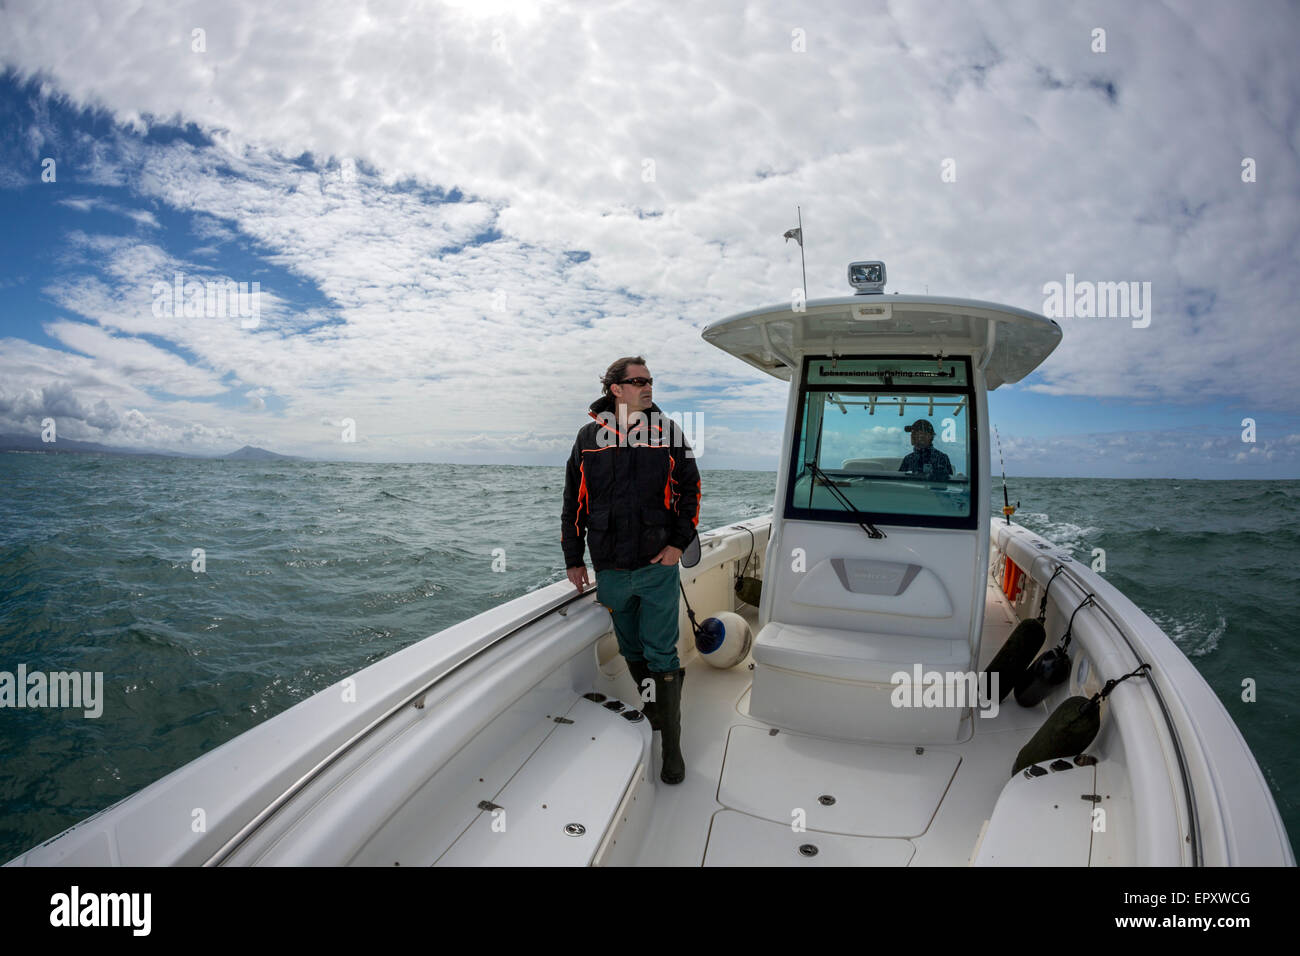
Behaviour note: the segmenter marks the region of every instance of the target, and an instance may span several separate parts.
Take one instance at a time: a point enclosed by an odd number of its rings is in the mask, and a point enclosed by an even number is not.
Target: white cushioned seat
[[[753,654],[756,663],[812,675],[871,683],[890,684],[892,675],[899,671],[911,673],[915,664],[921,664],[923,671],[967,671],[970,667],[970,649],[967,641],[881,634],[785,624],[771,620],[760,632],[755,640]]]
[[[753,645],[755,668],[749,703],[750,716],[790,730],[828,737],[891,743],[934,744],[958,742],[971,734],[970,708],[958,703],[957,687],[970,667],[970,649],[966,640],[906,636],[787,624],[773,621],[763,627]],[[898,703],[893,676],[901,671],[909,676],[903,686],[920,688],[935,679],[926,675],[942,674],[941,685],[953,687],[952,706],[923,702],[921,706]],[[913,680],[917,664],[923,673],[919,682]],[[909,691],[903,699],[913,700]]]

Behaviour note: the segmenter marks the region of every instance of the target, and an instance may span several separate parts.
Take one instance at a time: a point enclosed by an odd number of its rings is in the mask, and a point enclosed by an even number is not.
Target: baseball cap
[[[904,431],[907,432],[917,431],[926,432],[933,434],[934,430],[932,425],[927,419],[919,419],[909,426],[905,426]]]

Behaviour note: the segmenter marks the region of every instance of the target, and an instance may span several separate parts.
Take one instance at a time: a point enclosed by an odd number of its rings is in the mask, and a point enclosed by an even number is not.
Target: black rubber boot
[[[628,662],[628,668],[636,686],[637,696],[635,702],[639,708],[645,715],[653,731],[661,731],[661,724],[659,714],[659,708],[656,701],[645,701],[641,696],[644,689],[644,681],[651,678],[651,673],[646,662],[642,661]],[[655,689],[656,698],[658,693],[656,684]]]
[[[655,682],[662,736],[662,768],[660,778],[665,784],[678,784],[685,778],[685,767],[680,745],[680,711],[684,669],[662,673],[650,672]]]

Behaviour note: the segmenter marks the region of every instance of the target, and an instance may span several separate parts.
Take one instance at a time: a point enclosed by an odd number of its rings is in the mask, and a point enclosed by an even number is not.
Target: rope
[[[1119,678],[1108,680],[1101,690],[1079,708],[1079,713],[1084,714],[1091,708],[1099,707],[1100,701],[1106,698],[1120,683],[1133,677],[1138,676],[1151,667],[1150,663],[1143,663],[1133,671]]]
[[[1041,601],[1038,616],[1038,620],[1041,624],[1045,621],[1047,610],[1048,598],[1051,584],[1055,579],[1064,569],[1064,565],[1058,565],[1045,587]]]
[[[1081,610],[1086,606],[1095,604],[1095,594],[1089,593],[1076,608],[1072,614],[1069,621],[1061,643],[1059,646],[1062,651],[1067,650],[1072,636],[1072,628],[1075,616]]]

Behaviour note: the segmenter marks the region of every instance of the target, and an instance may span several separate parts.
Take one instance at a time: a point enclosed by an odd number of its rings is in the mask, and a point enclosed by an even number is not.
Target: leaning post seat
[[[749,710],[753,717],[794,731],[855,740],[917,744],[957,743],[969,734],[970,702],[975,701],[970,684],[959,686],[971,671],[971,652],[967,640],[870,633],[770,621],[758,634],[753,649],[755,670]],[[896,694],[910,703],[924,703],[927,683],[931,701],[956,702],[966,706],[895,706]],[[901,672],[908,676],[901,684],[891,679]],[[921,684],[915,680],[919,665]]]

